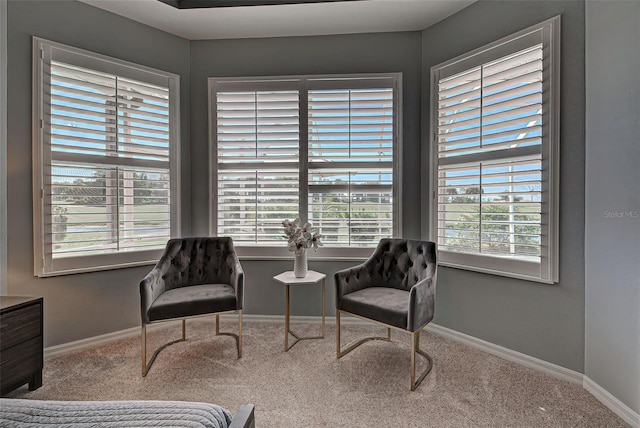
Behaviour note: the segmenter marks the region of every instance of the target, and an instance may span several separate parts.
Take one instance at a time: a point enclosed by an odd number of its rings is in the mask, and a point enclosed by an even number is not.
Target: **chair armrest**
[[[148,312],[150,307],[157,298],[167,290],[167,280],[169,283],[169,290],[177,285],[172,283],[172,278],[164,279],[171,266],[173,260],[182,248],[183,240],[178,238],[174,238],[169,240],[161,257],[153,268],[140,283],[141,307],[141,315],[143,323],[149,323]]]
[[[231,253],[232,261],[232,271],[230,277],[230,284],[234,289],[236,295],[236,299],[237,309],[242,309],[243,305],[244,279],[244,272],[236,252]]]
[[[334,274],[334,278],[336,294],[336,308],[338,308],[341,300],[345,295],[366,288],[370,286],[370,276],[366,260],[364,263],[345,269],[338,271]]]
[[[415,331],[432,320],[434,316],[435,306],[436,274],[434,273],[420,281],[411,287],[410,292],[409,307],[407,325],[408,331]]]
[[[233,417],[229,428],[255,428],[255,424],[254,405],[250,404],[246,404],[241,406],[237,412]]]
[[[141,311],[142,323],[149,323],[148,312],[153,303],[160,295],[166,291],[166,285],[164,276],[170,264],[167,262],[167,258],[163,255],[154,267],[143,279],[140,283]]]

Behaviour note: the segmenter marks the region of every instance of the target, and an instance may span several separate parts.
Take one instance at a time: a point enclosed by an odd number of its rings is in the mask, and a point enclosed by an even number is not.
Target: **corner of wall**
[[[8,295],[7,272],[7,166],[6,162],[7,154],[7,36],[8,30],[7,26],[8,2],[5,0],[0,0],[0,295]]]
[[[639,427],[638,414],[640,410],[640,315],[637,310],[640,304],[638,241],[640,237],[640,201],[636,197],[640,173],[637,167],[640,157],[637,142],[637,119],[640,109],[637,101],[640,94],[637,78],[640,67],[640,52],[637,47],[640,34],[637,23],[640,18],[640,2],[619,2],[589,1],[585,7],[585,67],[586,79],[585,138],[586,155],[585,168],[585,242],[585,386],[593,395],[619,415],[628,415]]]

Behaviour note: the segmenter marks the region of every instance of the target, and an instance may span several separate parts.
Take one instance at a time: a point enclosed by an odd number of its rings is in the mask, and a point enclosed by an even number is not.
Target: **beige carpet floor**
[[[146,378],[141,378],[139,337],[133,337],[49,359],[45,362],[43,387],[33,392],[23,387],[11,393],[11,397],[64,400],[113,400],[138,399],[203,401],[219,404],[235,412],[242,403],[256,404],[257,428],[280,427],[622,427],[628,426],[580,386],[559,380],[447,339],[423,332],[420,345],[434,358],[434,369],[415,393],[410,391],[410,361],[408,336],[393,331],[391,343],[376,341],[368,343],[339,360],[335,358],[334,324],[327,324],[327,338],[300,342],[287,353],[283,351],[283,324],[246,322],[244,326],[244,358],[237,360],[235,352],[235,341],[229,337],[213,335],[213,320],[200,319],[187,322],[187,341],[170,346],[161,353]],[[149,350],[180,333],[179,322],[148,331]],[[362,335],[385,333],[383,328],[360,325],[344,325],[343,344]],[[312,335],[318,333],[319,325],[293,324],[293,330],[302,335]],[[223,329],[235,331],[235,324],[225,320],[222,324]]]

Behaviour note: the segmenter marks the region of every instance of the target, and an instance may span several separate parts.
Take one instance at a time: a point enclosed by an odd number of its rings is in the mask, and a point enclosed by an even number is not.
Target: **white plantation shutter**
[[[309,221],[320,230],[325,245],[350,247],[359,246],[371,247],[376,245],[380,239],[393,236],[393,172],[395,129],[395,80],[391,77],[387,79],[365,80],[315,80],[311,82],[308,97],[308,146],[309,196],[308,203]]]
[[[297,162],[299,149],[299,105],[297,85],[295,89],[285,90],[280,89],[248,91],[224,91],[223,84],[217,93],[217,146],[219,163],[224,164],[286,161],[287,162]]]
[[[525,159],[495,162],[485,162],[452,167],[442,167],[439,171],[437,207],[438,205],[438,240],[441,250],[498,255],[532,261],[540,264],[541,246],[541,164],[539,156]]]
[[[238,245],[245,243],[253,243],[270,244],[282,242],[282,220],[286,218],[295,218],[298,214],[299,189],[298,170],[269,170],[261,171],[255,170],[249,171],[243,170],[221,169],[218,174],[218,236],[231,236]]]
[[[393,236],[393,200],[392,169],[388,168],[375,171],[360,172],[352,170],[330,169],[315,169],[309,171],[309,218],[313,225],[318,228],[323,237],[324,245],[337,246],[363,246],[370,247],[378,243],[379,239]]]
[[[397,75],[379,76],[315,77],[247,80],[241,79],[210,79],[213,165],[216,172],[213,178],[212,213],[212,230],[219,235],[231,236],[239,246],[278,246],[285,250],[282,221],[299,217],[310,222],[322,234],[324,247],[374,247],[380,238],[393,236],[397,228],[398,211],[396,207],[395,153],[397,149],[398,79]]]
[[[46,240],[52,249],[51,255],[53,259],[75,256],[94,255],[120,251],[134,251],[142,249],[163,248],[171,235],[170,220],[170,210],[169,173],[160,173],[156,170],[147,170],[122,168],[92,167],[88,165],[53,163],[45,188],[51,188],[51,204],[46,212],[45,225],[49,226],[47,219],[51,219],[51,240]]]
[[[438,121],[437,132],[439,157],[450,157],[541,144],[542,100],[542,45],[538,44],[523,51],[448,78],[441,79],[438,83]]]
[[[41,251],[37,258],[36,275],[44,275],[150,262],[156,259],[168,240],[177,230],[177,208],[175,191],[177,130],[176,77],[160,74],[85,52],[36,39],[36,50],[41,60],[40,75],[35,84],[43,103],[37,118],[41,133],[36,149],[42,157],[41,173],[33,182],[41,196],[37,203],[42,219],[36,230]]]
[[[557,99],[557,53],[552,50],[551,36],[558,30],[553,27],[556,20],[551,20],[487,47],[433,68],[433,146],[434,172],[433,237],[437,239],[442,263],[462,267],[550,282],[557,279],[556,234],[555,230],[557,177],[553,173],[557,148],[557,109],[553,101]]]
[[[373,89],[330,89],[310,90],[308,95],[309,127],[309,163],[316,163],[348,161],[367,162],[393,162],[394,120],[394,97],[393,82],[389,80],[387,88]],[[348,85],[348,81],[342,84]]]
[[[218,236],[231,236],[238,245],[247,244],[275,245],[283,243],[282,219],[297,217],[299,208],[299,146],[300,142],[299,109],[299,92],[297,82],[219,82],[215,88],[215,119],[217,163],[217,187],[216,232]]]

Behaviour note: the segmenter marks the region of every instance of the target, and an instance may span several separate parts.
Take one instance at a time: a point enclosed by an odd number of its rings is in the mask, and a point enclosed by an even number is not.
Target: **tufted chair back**
[[[230,279],[233,274],[235,266],[235,260],[233,256],[235,252],[231,238],[226,237],[210,237],[206,238],[193,238],[171,239],[167,244],[164,257],[169,265],[163,275],[165,290],[194,285],[223,283],[221,284],[230,284]]]
[[[170,290],[183,287],[206,284],[227,284],[233,287],[236,294],[236,309],[242,309],[244,281],[244,273],[235,252],[232,239],[228,237],[204,237],[200,238],[179,238],[169,240],[162,256],[155,266],[140,283],[142,322],[149,322],[149,310],[154,301],[161,295]]]
[[[381,239],[374,253],[365,263],[370,278],[358,278],[367,281],[373,286],[379,286],[395,288],[409,291],[414,284],[431,275],[435,272],[436,250],[435,243],[422,241],[402,239]]]

